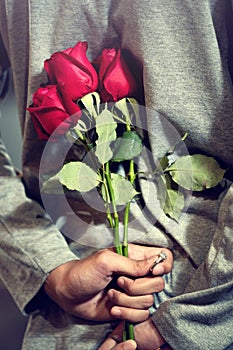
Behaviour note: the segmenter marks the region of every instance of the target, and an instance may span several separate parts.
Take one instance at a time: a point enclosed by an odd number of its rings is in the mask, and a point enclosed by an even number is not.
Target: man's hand
[[[116,345],[109,350],[136,350],[137,346],[136,342],[131,340],[127,340],[129,341],[122,342]]]
[[[134,326],[134,330],[135,340],[137,343],[137,350],[153,350],[157,349],[163,345],[163,350],[173,350],[166,342],[151,320],[152,319],[147,319],[147,320]],[[122,321],[111,334],[104,342],[99,348],[98,350],[106,350],[115,349],[116,344],[122,341],[123,327],[123,323]]]
[[[117,282],[119,287],[127,293],[123,294],[117,290],[110,289],[108,293],[109,299],[110,297],[112,301],[116,306],[111,307],[111,315],[117,318],[127,320],[136,323],[141,322],[149,318],[149,307],[153,305],[154,300],[153,293],[162,291],[164,288],[164,280],[161,276],[171,271],[172,267],[173,259],[172,253],[166,249],[157,248],[153,247],[141,246],[130,244],[129,247],[129,258],[144,262],[152,256],[154,260],[162,250],[168,255],[166,260],[158,264],[153,270],[153,272],[141,278],[134,279],[123,276],[118,278]]]
[[[157,248],[134,245],[130,245],[129,250],[129,258],[121,256],[109,249],[104,249],[82,260],[76,260],[63,264],[52,271],[45,281],[44,289],[49,296],[66,311],[74,315],[85,319],[99,321],[106,321],[123,317],[133,322],[141,322],[149,317],[148,308],[152,305],[153,301],[152,293],[161,291],[164,287],[164,281],[161,275],[170,271],[172,266],[172,255],[170,251],[166,249]],[[150,272],[150,269],[161,250],[166,251],[168,258],[153,269],[153,276]],[[117,282],[122,291],[116,290],[115,285],[112,289],[112,284]],[[117,304],[117,307],[112,307]]]

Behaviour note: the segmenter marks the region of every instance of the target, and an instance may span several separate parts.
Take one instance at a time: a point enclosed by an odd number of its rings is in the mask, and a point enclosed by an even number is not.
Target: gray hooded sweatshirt
[[[204,196],[190,196],[187,210],[178,223],[165,216],[157,204],[156,187],[142,179],[141,183],[145,206],[142,211],[135,205],[134,219],[130,222],[133,242],[170,248],[174,255],[174,266],[171,273],[165,276],[166,285],[164,291],[155,295],[155,309],[152,320],[170,346],[176,350],[220,350],[233,348],[233,191],[232,182],[233,150],[233,93],[230,66],[232,62],[232,45],[230,41],[232,2],[223,0],[162,0],[140,0],[26,1],[0,0],[0,29],[11,63],[23,136],[23,174],[27,197],[20,179],[15,176],[8,165],[8,159],[2,145],[0,184],[1,188],[0,245],[1,276],[21,311],[29,314],[29,321],[23,345],[23,350],[59,349],[76,350],[97,348],[113,325],[89,323],[66,313],[52,302],[40,297],[40,290],[50,271],[63,263],[82,257],[104,244],[104,238],[98,241],[96,231],[104,229],[100,222],[83,227],[67,219],[67,228],[60,222],[59,231],[45,215],[37,201],[38,170],[44,145],[38,139],[30,117],[26,112],[26,108],[31,102],[31,95],[46,78],[42,62],[53,53],[75,45],[76,41],[88,41],[88,59],[93,60],[104,47],[120,47],[127,53],[131,68],[141,79],[145,98],[144,103],[148,110],[145,127],[148,131],[153,163],[181,135],[188,131],[188,149],[194,149],[217,158],[228,169],[225,187]],[[70,213],[60,206],[55,198],[57,218],[69,217]]]

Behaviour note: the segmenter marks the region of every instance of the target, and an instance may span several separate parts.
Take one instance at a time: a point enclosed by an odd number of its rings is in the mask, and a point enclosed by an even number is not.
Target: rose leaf
[[[100,97],[98,93],[97,92],[93,92],[88,94],[87,94],[80,99],[80,100],[84,106],[87,111],[88,111],[91,116],[95,116],[96,112],[95,109],[95,105],[97,109],[97,113],[99,111],[100,101]]]
[[[111,176],[112,187],[114,192],[115,197],[116,205],[124,205],[131,201],[136,194],[138,194],[138,193],[134,188],[132,184],[126,179],[120,175],[118,174],[112,173]],[[106,200],[107,202],[106,192],[102,184],[102,196],[105,202]]]
[[[142,149],[142,141],[139,135],[134,131],[125,131],[122,138],[116,138],[118,139],[114,142],[113,149],[113,161],[118,162],[132,159],[136,157],[141,153]]]
[[[98,159],[101,164],[104,164],[109,161],[112,157],[113,153],[110,146],[110,142],[106,142],[108,141],[104,142],[98,142],[95,149],[95,155],[96,155]]]
[[[103,142],[107,142],[114,141],[116,138],[116,131],[117,124],[114,120],[112,114],[109,110],[105,109],[97,116],[96,121],[96,130],[98,137],[98,141],[97,139],[96,144]]]
[[[221,169],[218,163],[214,158],[206,156],[200,154],[191,155],[180,157],[168,168],[168,170],[174,181],[179,185],[186,189],[196,191],[201,191],[208,188],[215,187],[223,178],[225,170]]]
[[[65,164],[58,174],[60,182],[70,190],[76,190],[80,192],[87,192],[96,187],[99,183],[101,179],[97,173],[90,167],[84,163],[80,162],[70,162],[66,164]]]
[[[184,197],[182,193],[178,191],[171,189],[167,189],[166,194],[166,198],[165,203],[163,209],[164,213],[175,220],[178,221],[185,204]]]
[[[115,107],[122,113],[122,119],[124,116],[124,120],[123,118],[122,121],[128,123],[126,124],[131,124],[131,117],[132,111],[137,118],[138,118],[139,114],[139,108],[137,100],[136,100],[133,98],[123,98],[115,103]]]

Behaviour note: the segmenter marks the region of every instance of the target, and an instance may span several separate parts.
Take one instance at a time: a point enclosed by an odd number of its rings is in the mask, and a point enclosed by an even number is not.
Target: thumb
[[[119,344],[118,344],[111,349],[112,350],[136,350],[137,346],[136,342],[133,340],[128,340],[124,342],[123,342]]]
[[[111,271],[111,273],[115,273],[119,275],[126,275],[134,277],[138,277],[147,275],[150,271],[150,269],[153,265],[157,255],[149,257],[142,260],[136,260],[125,257],[113,252],[109,252],[113,254],[113,255],[108,257],[108,267]]]
[[[116,350],[136,350],[137,346],[136,342],[133,340],[122,341],[122,336],[124,328],[124,323],[122,322],[120,322],[116,328],[113,331],[99,348],[98,350],[109,350],[107,349]]]

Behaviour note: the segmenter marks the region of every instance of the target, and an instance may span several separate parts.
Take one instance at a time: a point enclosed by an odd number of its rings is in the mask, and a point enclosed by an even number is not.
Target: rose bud
[[[97,58],[96,62],[99,67],[99,78],[100,82],[99,84],[100,94],[104,102],[117,101],[125,97],[132,97],[136,94],[137,86],[136,81],[133,76],[128,67],[121,53],[120,49],[116,51],[116,49],[103,49],[101,56]]]
[[[39,139],[44,140],[48,140],[52,134],[51,140],[55,139],[61,135],[66,133],[70,128],[75,126],[80,118],[81,114],[79,107],[76,104],[76,113],[72,114],[73,115],[68,114],[66,110],[62,101],[60,93],[57,90],[57,85],[48,85],[45,87],[40,87],[33,95],[33,104],[26,109],[30,112]]]
[[[45,60],[44,67],[47,73],[49,80],[50,84],[57,84],[60,91],[65,100],[65,104],[68,110],[68,112],[73,113],[70,109],[69,102],[67,105],[67,101],[70,100],[76,101],[80,98],[87,94],[96,90],[98,86],[98,77],[96,71],[93,66],[88,59],[86,54],[87,48],[87,42],[78,42],[73,48],[69,48],[63,51],[57,52],[51,55],[50,59]]]

